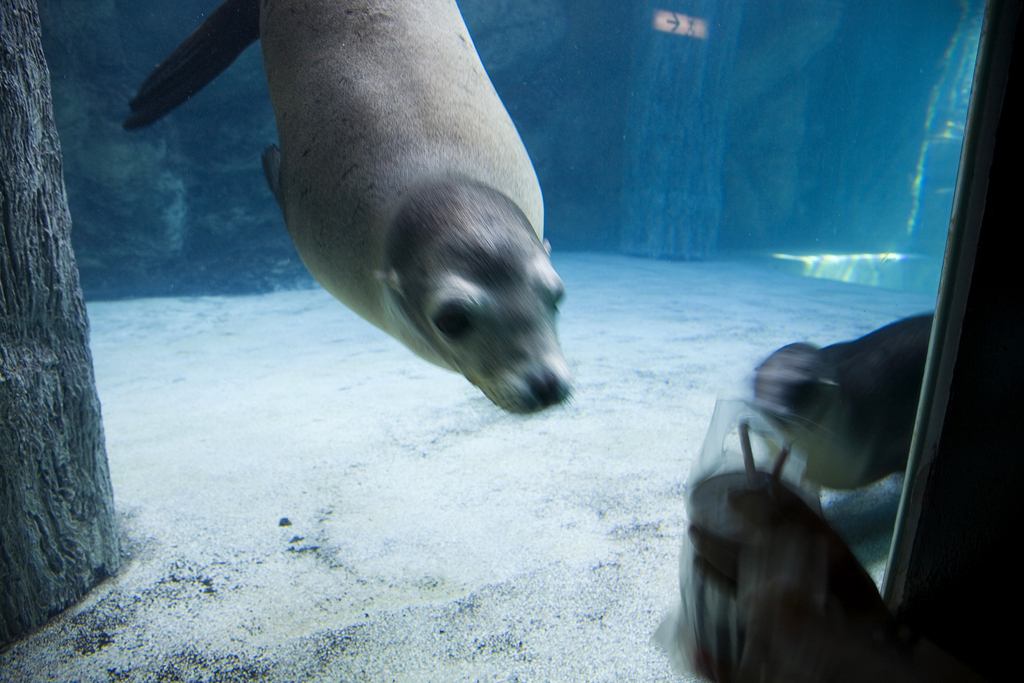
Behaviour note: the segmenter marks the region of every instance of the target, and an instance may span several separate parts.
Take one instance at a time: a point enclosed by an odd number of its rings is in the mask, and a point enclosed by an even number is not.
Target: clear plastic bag
[[[788,456],[788,448],[782,436],[758,412],[741,400],[718,400],[700,453],[693,465],[686,484],[686,506],[690,523],[726,543],[739,544],[749,532],[744,521],[728,504],[729,492],[740,488],[768,487],[771,477],[777,477],[800,495],[820,515],[818,488],[802,484],[803,462]],[[742,655],[745,632],[744,617],[734,593],[718,581],[695,570],[695,549],[684,535],[679,563],[680,603],[655,632],[654,642],[665,649],[676,672],[704,675],[719,681],[730,681]]]

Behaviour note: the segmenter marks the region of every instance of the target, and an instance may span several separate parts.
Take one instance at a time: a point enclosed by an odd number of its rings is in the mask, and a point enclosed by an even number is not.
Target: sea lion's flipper
[[[270,145],[264,151],[262,155],[262,163],[265,176],[268,186],[278,203],[282,208],[280,185],[281,157],[280,149],[275,145]]]
[[[201,89],[229,66],[245,49],[259,38],[259,0],[226,0],[202,25],[183,42],[147,77],[129,104],[133,114],[122,124],[126,131],[146,126],[168,113]]]

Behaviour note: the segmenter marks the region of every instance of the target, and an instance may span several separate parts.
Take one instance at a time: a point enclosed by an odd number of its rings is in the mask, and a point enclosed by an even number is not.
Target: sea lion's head
[[[557,339],[555,318],[565,288],[551,263],[546,244],[542,243],[522,211],[507,196],[473,181],[445,180],[421,184],[407,193],[390,225],[382,274],[394,302],[429,347],[450,367],[460,372],[496,404],[512,413],[531,413],[562,402],[569,396],[572,379]]]
[[[757,368],[754,386],[754,406],[758,408],[791,438],[819,428],[838,399],[838,387],[834,369],[827,361],[816,346],[804,343],[793,343],[778,349]]]

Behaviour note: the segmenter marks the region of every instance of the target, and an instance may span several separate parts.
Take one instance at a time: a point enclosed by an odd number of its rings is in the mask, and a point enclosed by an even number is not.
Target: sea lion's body
[[[412,186],[432,179],[466,178],[495,189],[511,199],[525,214],[540,239],[543,234],[543,204],[539,183],[520,137],[486,74],[454,0],[375,1],[320,0],[262,0],[260,34],[269,88],[277,119],[281,151],[281,203],[287,227],[303,261],[319,282],[339,300],[428,360],[446,367],[448,363],[390,307],[386,284],[374,275],[385,268],[383,257],[389,225],[405,192]]]
[[[247,38],[223,27],[255,26],[256,11],[267,79],[278,126],[280,151],[269,149],[263,164],[300,257],[317,280],[336,298],[431,362],[461,372],[498,404],[513,412],[532,412],[565,399],[571,380],[554,331],[555,305],[562,289],[543,244],[543,202],[538,180],[520,137],[483,68],[455,0],[228,0],[206,22],[240,53]],[[125,127],[144,125],[172,108],[225,67],[204,68],[189,40],[219,57],[219,45],[200,29],[150,78],[131,105],[136,114]],[[165,85],[186,71],[201,72],[188,87]],[[472,264],[458,251],[473,251]],[[395,224],[405,225],[397,238]]]
[[[801,343],[784,346],[771,355],[757,370],[754,405],[767,415],[793,443],[793,450],[807,459],[806,478],[825,487],[848,489],[860,487],[906,467],[928,347],[932,318],[931,314],[899,320],[858,339],[821,348]]]

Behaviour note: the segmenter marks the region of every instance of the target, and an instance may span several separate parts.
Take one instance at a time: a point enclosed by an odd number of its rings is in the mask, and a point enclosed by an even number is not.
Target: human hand
[[[893,621],[872,580],[840,537],[790,489],[774,478],[767,486],[732,491],[728,503],[750,525],[742,543],[727,542],[695,526],[688,532],[695,551],[694,566],[704,579],[735,595],[744,618],[744,645],[738,668],[711,661],[703,673],[719,681],[737,681],[912,680],[920,678],[911,661],[888,637]]]

